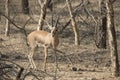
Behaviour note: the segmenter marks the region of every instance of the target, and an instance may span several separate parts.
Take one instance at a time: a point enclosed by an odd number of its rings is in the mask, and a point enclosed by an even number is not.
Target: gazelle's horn
[[[53,26],[53,12],[52,14],[52,28]]]
[[[50,29],[52,29],[52,28],[49,23],[45,20],[44,20]]]
[[[59,17],[58,16],[55,24],[55,26],[56,28],[59,20]]]

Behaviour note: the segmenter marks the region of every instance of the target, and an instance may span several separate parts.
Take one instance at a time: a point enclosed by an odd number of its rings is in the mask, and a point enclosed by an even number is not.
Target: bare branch
[[[38,0],[39,5],[42,6],[43,2],[43,0]]]
[[[1,13],[1,15],[8,19],[15,27],[23,31],[25,35],[26,37],[27,35],[26,30],[25,29],[18,26],[7,16]]]
[[[49,27],[51,27],[49,23],[45,20],[44,20],[48,26]]]
[[[67,22],[66,23],[62,28],[60,32],[61,35],[63,31],[71,22],[71,19]]]
[[[30,17],[25,23],[23,26],[24,29],[25,27],[32,18]]]
[[[77,5],[73,11],[74,18],[77,14],[77,11],[79,7],[82,7],[84,3],[83,4],[83,0],[80,2],[81,3]],[[63,31],[71,22],[71,19],[69,19],[64,26],[62,24],[63,27],[60,32],[61,35]],[[62,9],[58,11],[60,12],[57,13],[61,12],[61,10],[62,10],[67,6],[67,2]]]
[[[96,24],[97,24],[97,20],[95,18],[86,7],[85,10],[89,16],[93,19]]]
[[[112,4],[117,0],[111,0]]]

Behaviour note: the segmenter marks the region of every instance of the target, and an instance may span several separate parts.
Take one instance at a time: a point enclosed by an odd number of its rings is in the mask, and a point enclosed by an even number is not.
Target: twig
[[[60,32],[61,35],[63,31],[70,23],[71,21],[71,19],[67,22],[66,23],[62,28]]]
[[[32,18],[30,16],[29,18],[25,23],[23,26],[24,29],[27,24]]]
[[[85,10],[89,16],[93,19],[96,24],[97,24],[97,22],[95,18],[85,6]]]
[[[6,61],[16,65],[17,67],[22,68],[23,68],[23,67],[19,65],[12,61],[4,59],[1,58],[0,61]]]

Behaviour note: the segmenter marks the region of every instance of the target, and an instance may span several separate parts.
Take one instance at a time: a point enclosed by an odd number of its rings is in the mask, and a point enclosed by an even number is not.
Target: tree
[[[9,17],[10,17],[9,8],[9,0],[6,0],[5,3],[5,15]],[[5,36],[8,36],[9,35],[10,27],[10,23],[8,19],[6,19],[6,25],[5,32]]]
[[[29,4],[28,0],[22,0],[22,10],[24,14],[29,14]]]
[[[52,6],[51,0],[44,0],[44,2],[43,2],[40,0],[39,1],[39,3],[41,7],[41,12],[38,25],[37,30],[42,30],[44,23],[44,22],[46,15],[46,11],[47,7],[51,7],[51,8],[49,8],[52,12]]]
[[[117,46],[116,35],[114,23],[114,12],[112,2],[113,4],[112,0],[106,0],[106,4],[107,14],[107,28],[108,40],[108,44],[110,49],[111,57],[112,66],[111,71],[112,69],[112,75],[116,76],[116,78],[119,74],[119,62],[118,57]]]
[[[79,45],[79,30],[77,29],[77,25],[75,19],[75,15],[74,17],[73,12],[70,0],[66,0],[66,1],[69,11],[71,19],[71,22],[72,24],[75,37],[75,45]]]
[[[101,19],[100,26],[97,27],[97,37],[96,35],[97,39],[96,37],[97,41],[96,39],[97,43],[96,46],[99,48],[104,48],[105,50],[106,46],[106,43],[107,45],[106,40],[106,34],[107,36],[106,31],[107,21],[106,14],[106,10],[105,1],[104,0],[100,0],[100,4],[99,2],[100,7]]]

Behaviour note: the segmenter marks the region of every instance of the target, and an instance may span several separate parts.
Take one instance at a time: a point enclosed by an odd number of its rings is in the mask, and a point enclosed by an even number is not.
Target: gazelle
[[[45,58],[44,62],[44,66],[43,67],[45,71],[46,67],[46,61],[48,52],[48,48],[51,47],[54,49],[56,55],[56,49],[59,43],[59,37],[58,39],[59,32],[57,26],[57,25],[59,18],[58,18],[55,24],[55,26],[52,26],[54,27],[48,25],[51,31],[52,32],[48,32],[43,30],[37,30],[30,33],[27,38],[29,46],[30,46],[31,50],[30,55],[29,53],[28,58],[32,68],[35,69],[36,69],[36,66],[33,59],[33,56],[35,52],[35,49],[37,46],[39,44],[44,47]]]

